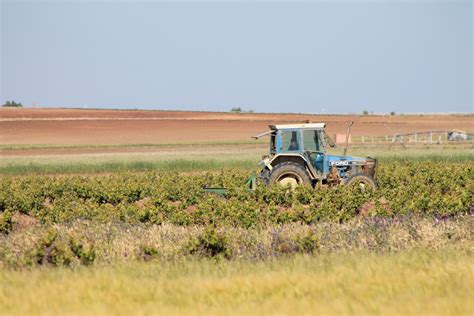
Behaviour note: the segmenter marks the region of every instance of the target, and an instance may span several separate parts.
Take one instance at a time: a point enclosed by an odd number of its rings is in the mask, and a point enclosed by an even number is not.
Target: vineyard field
[[[167,172],[152,172],[140,174],[129,173],[87,176],[37,176],[15,177],[5,176],[0,179],[0,210],[3,218],[16,212],[27,215],[45,223],[56,223],[78,219],[156,224],[168,223],[178,225],[228,225],[246,228],[269,224],[283,224],[297,222],[309,224],[321,221],[344,222],[363,212],[371,216],[389,216],[409,214],[444,217],[466,214],[471,211],[473,196],[474,162],[425,162],[396,162],[381,164],[377,171],[378,190],[361,192],[349,187],[340,186],[332,188],[299,186],[294,192],[278,185],[270,188],[259,185],[256,192],[248,192],[243,189],[243,184],[250,173],[239,169],[224,169],[220,172],[189,175]],[[229,189],[226,199],[203,192],[204,186],[224,187]]]
[[[4,157],[0,163],[0,279],[0,314],[36,314],[52,310],[57,313],[148,313],[154,309],[167,314],[193,314],[197,310],[209,314],[273,313],[280,311],[285,314],[311,309],[323,313],[372,313],[417,314],[425,311],[428,303],[432,314],[468,314],[471,308],[469,294],[472,289],[472,220],[474,193],[474,156],[472,148],[423,148],[393,151],[376,148],[352,148],[351,154],[375,156],[378,161],[377,176],[378,190],[361,192],[350,187],[297,187],[294,191],[278,186],[268,188],[260,184],[255,192],[246,192],[243,184],[250,175],[258,171],[256,164],[264,148],[260,145],[234,145],[164,148],[159,152]],[[203,186],[225,187],[229,191],[225,197],[204,193]],[[77,288],[74,296],[64,288]],[[57,293],[53,303],[49,298],[50,292]],[[116,304],[110,297],[120,297],[120,304]],[[185,284],[197,284],[187,291]],[[254,302],[265,299],[267,303],[263,305]]]
[[[65,265],[76,263],[89,265],[97,261],[110,262],[159,255],[168,258],[192,255],[228,258],[268,258],[275,254],[310,253],[320,249],[337,249],[338,242],[327,236],[339,236],[344,249],[357,249],[402,249],[418,246],[431,247],[426,231],[434,232],[436,246],[469,240],[468,227],[472,211],[473,199],[474,162],[427,161],[392,161],[380,165],[377,172],[378,189],[361,192],[351,187],[298,187],[293,191],[280,186],[266,187],[260,184],[254,193],[243,190],[243,184],[250,171],[243,169],[224,169],[219,172],[188,174],[168,172],[125,173],[57,176],[45,175],[17,176],[3,176],[0,180],[0,242],[4,245],[0,255],[0,262],[6,266],[40,265],[44,264]],[[118,249],[114,244],[116,235],[118,240],[136,239],[134,243],[126,242],[130,249],[112,257],[107,249]],[[204,192],[203,186],[228,187],[228,196],[223,197]],[[168,234],[171,238],[158,238],[154,244],[149,244],[139,235],[152,239],[153,233],[160,235]],[[105,229],[113,235],[105,236],[101,233],[103,225],[113,225]],[[339,224],[349,228],[342,234]],[[128,234],[129,230],[136,231],[135,235]],[[103,244],[104,239],[111,241]]]

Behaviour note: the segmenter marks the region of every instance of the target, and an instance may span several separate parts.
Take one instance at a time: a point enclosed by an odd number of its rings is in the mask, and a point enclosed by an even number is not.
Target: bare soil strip
[[[377,136],[392,135],[392,131],[398,133],[405,133],[435,130],[458,130],[474,133],[474,115],[397,115],[393,116],[371,115],[364,116],[356,115],[273,114],[196,112],[121,110],[41,109],[9,109],[1,108],[0,113],[0,146],[17,145],[82,146],[128,145],[147,144],[153,145],[162,144],[179,144],[223,142],[251,142],[251,137],[267,129],[270,124],[311,121],[316,122],[326,122],[328,133],[332,136],[337,133],[345,133],[348,121],[354,121],[352,136]],[[21,151],[29,155],[34,151],[40,154],[52,152],[119,152],[147,151],[152,149],[137,148],[117,149],[106,148],[84,149],[52,149],[30,148],[26,150],[18,150],[17,155]],[[13,155],[12,150],[4,150],[0,149],[0,156]]]

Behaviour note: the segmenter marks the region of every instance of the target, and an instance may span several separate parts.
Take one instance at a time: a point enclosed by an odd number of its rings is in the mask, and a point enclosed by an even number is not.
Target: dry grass
[[[255,263],[248,261],[180,261],[173,263],[133,263],[121,265],[71,269],[36,269],[24,271],[0,271],[0,313],[5,315],[32,314],[117,314],[235,315],[250,314],[256,315],[275,314],[287,315],[310,314],[324,314],[445,315],[470,315],[474,312],[472,303],[474,286],[472,256],[470,251],[445,250],[441,251],[412,251],[384,254],[359,252],[353,253],[337,253],[313,256],[301,256]]]
[[[233,227],[221,227],[216,229],[218,235],[225,237],[225,248],[231,251],[231,257],[237,260],[266,260],[303,252],[327,253],[372,251],[373,252],[397,252],[420,249],[424,250],[467,249],[472,243],[472,218],[468,215],[457,219],[439,220],[428,218],[367,218],[355,219],[342,224],[334,223],[321,223],[310,225],[296,223],[283,225],[270,225],[265,228],[255,229],[248,229]],[[46,236],[51,236],[51,231],[56,232],[56,240],[50,245],[52,263],[61,267],[67,257],[70,261],[66,264],[74,267],[82,263],[71,253],[70,246],[71,241],[82,244],[85,249],[93,249],[95,257],[92,264],[101,265],[144,260],[155,260],[171,262],[188,258],[190,254],[189,243],[198,239],[206,230],[205,226],[148,225],[139,224],[131,225],[120,223],[103,223],[91,221],[77,221],[44,226],[40,223],[29,223],[17,224],[9,235],[0,235],[0,269],[19,269],[29,266],[36,266],[38,250],[43,249]],[[145,247],[157,252],[150,256],[144,252]],[[302,242],[308,235],[313,237],[308,244]]]

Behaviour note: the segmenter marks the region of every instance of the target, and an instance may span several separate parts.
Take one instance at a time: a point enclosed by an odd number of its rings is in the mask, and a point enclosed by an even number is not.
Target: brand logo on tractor
[[[342,161],[332,161],[330,162],[330,166],[347,166],[351,164],[351,162],[346,160]]]

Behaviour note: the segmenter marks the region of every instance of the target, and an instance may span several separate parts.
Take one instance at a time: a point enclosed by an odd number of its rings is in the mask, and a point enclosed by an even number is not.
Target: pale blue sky
[[[407,1],[325,1],[283,2],[259,1],[184,2],[144,1],[3,1],[1,8],[1,86],[0,101],[15,99],[28,106],[34,104],[52,107],[92,107],[228,111],[237,106],[259,112],[360,113],[365,109],[376,112],[473,112],[473,1]]]

